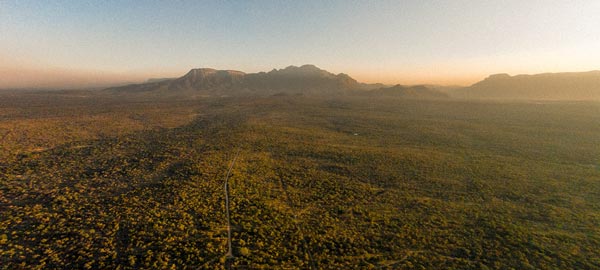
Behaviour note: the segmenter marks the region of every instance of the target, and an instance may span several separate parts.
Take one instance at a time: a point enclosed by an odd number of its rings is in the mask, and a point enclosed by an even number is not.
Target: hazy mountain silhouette
[[[270,95],[278,93],[293,94],[317,94],[321,95],[344,94],[351,90],[363,89],[364,85],[359,83],[348,75],[341,73],[337,75],[318,68],[313,65],[305,65],[298,67],[293,65],[283,69],[274,69],[270,72],[248,73],[231,70],[218,70],[207,68],[192,69],[182,77],[174,79],[169,79],[109,88],[104,91],[117,94],[139,94],[155,96],[227,96],[250,95]]]
[[[511,76],[507,74],[500,74],[492,75],[482,81],[475,84],[469,87],[455,90],[450,92],[452,97],[482,99],[522,99],[545,100],[587,100],[591,99],[600,100],[600,71],[591,71],[589,72],[549,73],[530,75],[521,75]]]
[[[177,78],[150,78],[146,80],[145,83],[153,83],[165,81],[176,79]]]
[[[423,85],[409,86],[404,86],[399,84],[391,87],[384,87],[367,91],[360,92],[362,95],[371,96],[394,97],[409,98],[424,99],[428,99],[447,98],[448,95],[437,90],[428,87]]]

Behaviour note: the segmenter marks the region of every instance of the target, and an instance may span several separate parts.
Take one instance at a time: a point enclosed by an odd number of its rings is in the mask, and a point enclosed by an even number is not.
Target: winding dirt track
[[[229,186],[229,179],[231,175],[232,170],[239,155],[240,149],[238,148],[231,162],[224,180],[224,187],[226,207],[227,229],[228,235],[227,239],[228,243],[228,251],[225,256],[226,257],[225,266],[226,269],[231,269],[231,264],[234,257],[232,247],[231,226],[230,209]],[[309,258],[309,268],[313,270],[318,269],[307,241],[303,236],[303,230],[301,226],[298,221],[298,218],[296,214],[294,214],[294,224],[296,229],[300,234],[302,238],[302,242],[305,250]],[[288,193],[287,186],[285,182],[282,177],[279,177],[280,183],[282,187],[287,204],[292,208],[296,208]]]
[[[226,255],[227,260],[226,264],[226,268],[229,268],[230,262],[228,261],[234,257],[233,254],[232,248],[231,227],[230,208],[229,189],[229,179],[237,158],[239,154],[240,150],[238,149],[230,165],[225,178],[224,184],[224,188],[226,203],[227,228],[228,234],[228,251]]]

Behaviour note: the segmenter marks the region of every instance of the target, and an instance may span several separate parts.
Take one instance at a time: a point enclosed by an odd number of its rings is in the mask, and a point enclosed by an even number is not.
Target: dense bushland
[[[354,98],[320,99],[281,96],[257,99],[218,99],[186,101],[142,102],[89,97],[36,94],[6,97],[0,107],[1,164],[0,170],[0,267],[6,269],[108,268],[215,269],[225,268],[226,238],[223,180],[229,163],[238,149],[240,153],[230,180],[234,257],[230,264],[240,269],[311,269],[513,269],[600,269],[600,103],[506,103]]]

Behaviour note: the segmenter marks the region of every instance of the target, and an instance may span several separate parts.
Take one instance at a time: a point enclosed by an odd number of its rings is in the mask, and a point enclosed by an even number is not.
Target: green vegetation
[[[91,97],[47,96],[39,94],[1,98],[0,116],[1,156],[0,169],[0,269],[61,269],[66,268],[103,269],[224,269],[227,239],[223,182],[229,163],[238,148],[240,153],[230,179],[231,210],[234,256],[230,263],[236,268],[269,269],[586,269],[600,269],[600,103],[498,103],[361,98],[317,99],[295,96],[246,99],[210,99],[191,101],[138,102]]]

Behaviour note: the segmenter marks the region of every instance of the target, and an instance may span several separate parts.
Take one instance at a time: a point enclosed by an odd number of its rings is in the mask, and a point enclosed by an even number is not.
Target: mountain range
[[[355,92],[355,94],[363,96],[367,96],[388,97],[394,97],[414,99],[448,98],[447,94],[432,88],[423,85],[407,86],[398,84],[390,87],[382,87],[365,91]]]
[[[388,96],[424,98],[433,97],[431,98],[445,97],[443,93],[423,86],[413,87],[407,87],[398,85],[391,87],[381,84],[370,84],[360,83],[344,73],[334,74],[313,65],[304,65],[302,66],[290,66],[283,69],[274,69],[268,72],[248,73],[232,70],[219,70],[208,68],[193,69],[183,76],[178,78],[151,79],[144,83],[108,88],[103,91],[113,94],[122,95],[137,95],[157,97],[183,97],[224,96],[242,96],[257,95],[261,96],[283,94],[323,95],[327,96],[334,95],[379,95]]]
[[[268,72],[249,73],[233,70],[219,70],[208,68],[197,68],[178,78],[170,78],[150,79],[144,83],[113,87],[104,90],[104,92],[116,95],[130,95],[148,97],[179,97],[190,98],[201,97],[291,95],[307,95],[336,96],[343,95],[372,97],[376,96],[387,97],[424,99],[454,98],[469,99],[541,100],[600,100],[600,71],[561,73],[551,73],[511,76],[507,74],[492,75],[468,87],[443,87],[427,85],[406,86],[400,85],[389,86],[381,84],[369,84],[361,83],[344,73],[334,74],[313,65],[303,65],[301,66],[291,66],[281,69],[274,69]]]
[[[492,75],[481,81],[469,87],[451,90],[449,94],[453,97],[471,99],[505,99],[530,100],[600,100],[600,71],[591,71],[587,72],[547,73],[531,75],[521,75],[511,76],[507,74],[498,74]]]
[[[305,65],[298,67],[292,66],[282,69],[274,69],[270,72],[248,73],[232,70],[219,70],[208,68],[193,69],[180,78],[154,80],[143,83],[111,88],[104,90],[118,94],[130,94],[135,93],[139,94],[165,96],[229,96],[252,95],[270,95],[279,93],[292,94],[342,94],[346,91],[360,89],[364,86],[345,74],[334,74],[318,68],[312,65]]]

